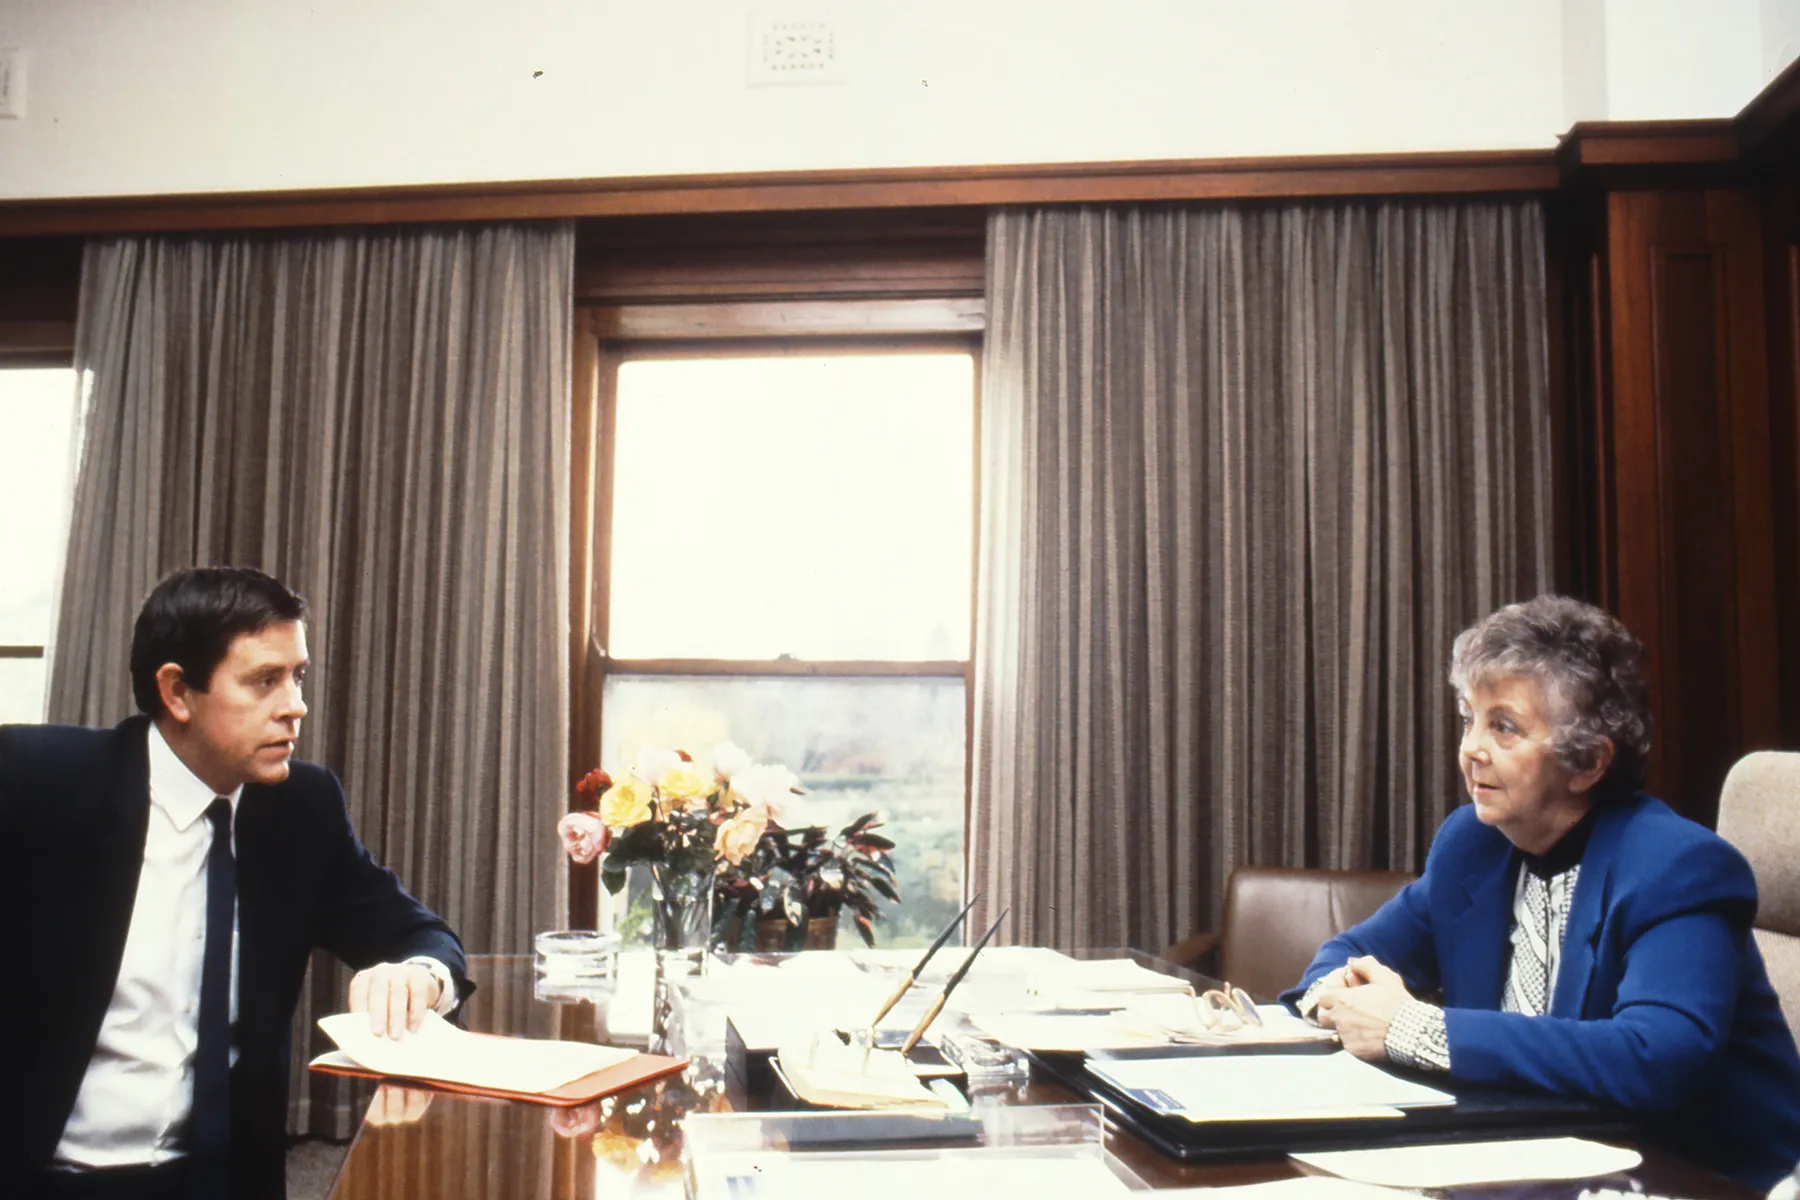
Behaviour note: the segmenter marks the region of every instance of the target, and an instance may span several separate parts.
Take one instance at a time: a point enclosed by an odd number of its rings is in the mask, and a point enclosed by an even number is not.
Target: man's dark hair
[[[189,687],[206,692],[213,674],[237,636],[257,633],[275,623],[304,620],[306,600],[273,577],[252,568],[213,567],[176,569],[164,577],[145,600],[136,620],[129,664],[137,708],[156,719],[165,712],[155,676],[165,663],[178,664]]]

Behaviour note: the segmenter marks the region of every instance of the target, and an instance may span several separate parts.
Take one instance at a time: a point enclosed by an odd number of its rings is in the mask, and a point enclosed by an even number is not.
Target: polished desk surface
[[[714,1033],[696,1039],[677,1029],[673,1051],[695,1059],[685,1074],[571,1109],[361,1084],[355,1099],[367,1112],[331,1191],[334,1200],[394,1200],[401,1197],[498,1198],[682,1197],[681,1120],[688,1113],[733,1111],[724,1079],[723,1048]],[[482,1031],[646,1047],[653,1027],[671,1024],[667,1007],[655,1015],[649,971],[623,977],[617,989],[583,1001],[542,1000],[534,995],[533,960],[527,956],[476,956],[470,968],[481,988],[463,1013],[469,1028]],[[1458,1190],[1473,1200],[1505,1196],[1506,1200],[1574,1200],[1586,1186],[1700,1200],[1751,1200],[1757,1193],[1656,1151],[1645,1151],[1645,1162],[1633,1172],[1601,1181]],[[1153,1188],[1215,1186],[1272,1181],[1305,1173],[1286,1158],[1188,1166],[1163,1156],[1126,1131],[1108,1128],[1105,1147],[1118,1163]],[[1082,1103],[1084,1098],[1051,1081],[1036,1081],[1013,1088],[1000,1102],[1023,1104]],[[1187,974],[1135,951],[1099,951],[1093,957],[1129,956],[1173,974]],[[677,1015],[675,1026],[693,1025],[693,1019]]]

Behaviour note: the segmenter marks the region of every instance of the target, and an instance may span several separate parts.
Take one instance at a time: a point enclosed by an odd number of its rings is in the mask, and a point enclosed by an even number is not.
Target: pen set
[[[902,1057],[911,1051],[942,1010],[949,996],[963,979],[979,954],[994,934],[1010,909],[1001,913],[973,947],[963,962],[949,978],[905,1040],[900,1050]],[[978,894],[947,925],[883,1004],[869,1024],[869,1043],[873,1044],[875,1028],[917,981],[932,958],[947,942],[979,899]]]

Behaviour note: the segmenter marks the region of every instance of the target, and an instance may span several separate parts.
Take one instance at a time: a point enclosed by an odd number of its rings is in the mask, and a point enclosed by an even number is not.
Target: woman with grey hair
[[[1721,838],[1642,792],[1650,746],[1650,716],[1641,645],[1617,619],[1589,605],[1561,596],[1502,607],[1456,638],[1450,675],[1462,718],[1459,766],[1472,803],[1453,811],[1435,838],[1423,875],[1365,922],[1326,943],[1286,1002],[1338,1035],[1356,1056],[1440,1073],[1474,1084],[1532,1088],[1617,1106],[1634,1114],[1650,1141],[1765,1190],[1800,1159],[1800,1059],[1750,932],[1756,906],[1755,882],[1743,857]]]

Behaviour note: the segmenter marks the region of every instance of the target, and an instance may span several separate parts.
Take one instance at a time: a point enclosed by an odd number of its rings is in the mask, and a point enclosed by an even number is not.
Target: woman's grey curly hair
[[[1651,739],[1651,715],[1642,644],[1616,617],[1592,605],[1565,596],[1545,595],[1502,607],[1461,633],[1454,642],[1449,681],[1461,696],[1474,684],[1489,684],[1508,676],[1529,676],[1537,681],[1551,708],[1552,746],[1561,764],[1577,772],[1591,767],[1603,739],[1612,741],[1615,757],[1603,780],[1605,792],[1631,791],[1641,787],[1647,774]]]

